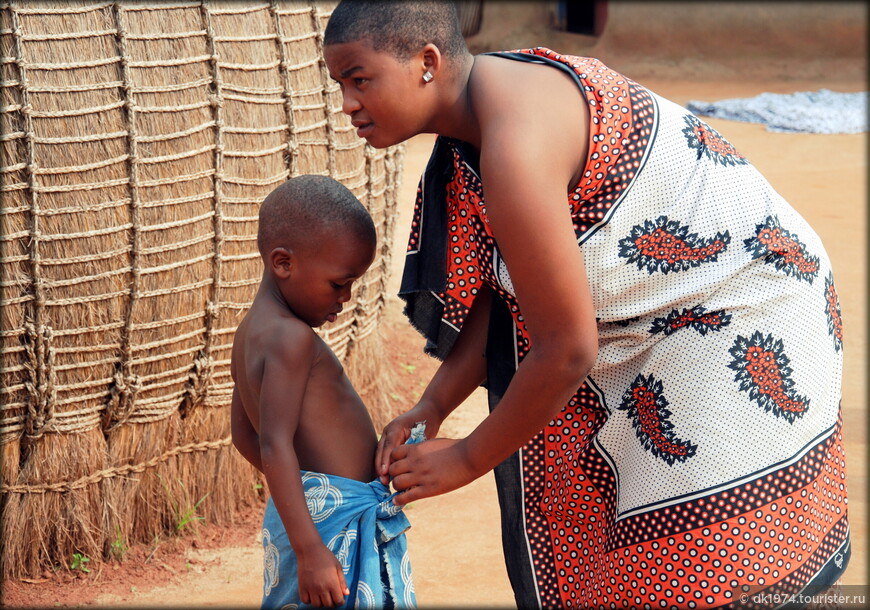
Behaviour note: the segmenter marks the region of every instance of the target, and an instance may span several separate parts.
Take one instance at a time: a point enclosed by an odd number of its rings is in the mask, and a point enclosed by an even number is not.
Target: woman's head
[[[360,136],[379,149],[399,143],[419,133],[436,131],[432,124],[442,115],[446,106],[455,101],[458,92],[464,85],[457,77],[471,60],[459,27],[454,5],[450,2],[430,1],[421,2],[390,0],[385,1],[343,0],[335,9],[325,31],[324,56],[332,78],[340,84],[343,96],[343,111],[349,115]]]
[[[324,33],[324,46],[363,41],[368,42],[375,51],[385,51],[401,61],[408,61],[427,44],[434,44],[445,57],[461,56],[467,52],[453,2],[438,1],[374,0],[343,0],[334,10]]]

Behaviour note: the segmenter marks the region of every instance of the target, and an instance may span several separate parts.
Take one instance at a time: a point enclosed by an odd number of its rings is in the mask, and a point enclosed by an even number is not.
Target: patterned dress
[[[560,55],[542,47],[494,55],[553,66],[574,77],[591,110],[589,158],[580,182],[566,194],[578,243],[583,252],[598,321],[599,357],[583,385],[545,429],[496,469],[506,563],[519,607],[753,607],[754,592],[783,595],[817,591],[832,585],[845,569],[850,552],[840,406],[842,358],[841,315],[830,262],[817,235],[731,144],[697,117],[590,58]],[[419,187],[401,292],[410,322],[427,338],[427,351],[441,358],[448,354],[481,285],[494,291],[487,348],[489,405],[494,409],[531,344],[508,271],[490,230],[474,151],[465,142],[439,137]]]

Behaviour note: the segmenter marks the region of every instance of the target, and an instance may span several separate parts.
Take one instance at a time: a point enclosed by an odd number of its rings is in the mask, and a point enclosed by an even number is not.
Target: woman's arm
[[[485,349],[492,295],[488,286],[480,288],[458,337],[450,352],[438,369],[415,406],[389,423],[385,428],[379,440],[375,458],[376,471],[384,484],[388,484],[388,470],[393,449],[406,441],[412,428],[417,422],[426,421],[426,436],[433,439],[445,418],[484,382],[486,377]]]
[[[455,443],[397,447],[391,471],[397,489],[409,490],[397,497],[397,505],[448,491],[465,484],[495,467],[540,431],[555,416],[582,383],[597,355],[597,326],[584,261],[575,236],[566,191],[586,156],[588,133],[588,111],[579,96],[576,85],[555,70],[533,65],[509,66],[502,64],[482,73],[474,83],[478,103],[474,104],[481,124],[481,173],[486,199],[488,221],[506,263],[532,344],[498,406],[467,438]],[[503,83],[524,82],[521,93]]]
[[[457,340],[448,356],[436,372],[420,399],[420,403],[429,403],[434,406],[440,416],[439,422],[443,420],[486,380],[486,368],[485,351],[492,295],[489,286],[483,286],[477,294]]]

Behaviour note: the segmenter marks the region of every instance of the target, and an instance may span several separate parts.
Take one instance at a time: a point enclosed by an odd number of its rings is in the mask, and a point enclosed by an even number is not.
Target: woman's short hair
[[[376,51],[385,51],[404,61],[408,60],[427,44],[434,43],[445,57],[452,57],[467,53],[467,48],[460,27],[454,2],[434,0],[342,0],[334,10],[325,30],[324,45],[337,44],[367,40]]]

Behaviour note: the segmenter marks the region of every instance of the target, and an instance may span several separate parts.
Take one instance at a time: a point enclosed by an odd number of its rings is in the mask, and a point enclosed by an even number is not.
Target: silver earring
[[[431,82],[434,77],[431,72],[427,71],[422,76],[423,80],[427,83]]]

